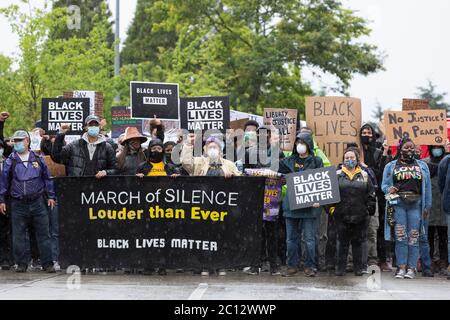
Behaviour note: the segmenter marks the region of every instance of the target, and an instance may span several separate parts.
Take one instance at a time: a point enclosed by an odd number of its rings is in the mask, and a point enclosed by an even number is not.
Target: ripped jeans
[[[395,225],[394,229],[395,237],[395,250],[397,266],[405,265],[408,268],[416,269],[419,256],[419,246],[420,224],[422,213],[422,205],[420,200],[413,204],[407,204],[400,199],[399,202],[395,207]]]

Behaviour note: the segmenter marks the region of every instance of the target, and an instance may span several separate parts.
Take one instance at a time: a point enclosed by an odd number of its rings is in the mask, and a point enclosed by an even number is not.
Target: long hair
[[[125,143],[123,146],[122,150],[120,152],[117,156],[117,168],[122,171],[125,164],[126,157],[130,154],[131,154],[129,144]],[[140,163],[145,162],[147,158],[144,153],[142,147],[137,151],[138,163]]]

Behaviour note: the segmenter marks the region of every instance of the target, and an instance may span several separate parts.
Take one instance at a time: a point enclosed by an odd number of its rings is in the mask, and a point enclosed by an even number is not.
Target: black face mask
[[[401,155],[403,160],[408,161],[413,161],[415,158],[415,152],[411,151],[401,151]],[[420,155],[419,156],[420,158]]]
[[[149,157],[151,161],[157,163],[162,161],[165,153],[161,152],[153,151],[155,152],[149,152]]]
[[[372,137],[368,136],[361,136],[361,143],[364,145],[368,145],[372,143]]]

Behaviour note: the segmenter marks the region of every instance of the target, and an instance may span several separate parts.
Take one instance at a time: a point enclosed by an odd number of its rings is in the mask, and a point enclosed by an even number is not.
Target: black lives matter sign
[[[323,168],[305,171],[286,175],[287,189],[288,190],[289,206],[291,210],[303,209],[311,207],[316,203],[323,205],[331,204],[340,202],[340,197],[338,181],[335,167],[326,167],[328,168]]]
[[[131,117],[145,119],[153,118],[155,116],[162,120],[179,120],[179,84],[144,82],[139,82],[131,81],[130,86]]]
[[[42,98],[42,121],[44,129],[46,133],[52,135],[58,132],[62,124],[69,124],[70,128],[69,135],[80,135],[83,133],[84,121],[89,114],[90,106],[90,98]]]
[[[180,112],[181,128],[183,128],[191,131],[200,130],[204,131],[207,130],[218,130],[224,132],[230,127],[230,108],[229,97],[225,96],[226,97],[198,97],[180,98]]]

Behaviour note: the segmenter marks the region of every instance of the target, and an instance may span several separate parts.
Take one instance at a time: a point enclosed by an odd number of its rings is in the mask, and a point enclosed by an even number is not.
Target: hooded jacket
[[[364,124],[361,128],[359,134],[361,144],[362,160],[367,166],[373,170],[377,179],[378,184],[380,185],[382,180],[383,172],[385,165],[387,164],[386,157],[383,157],[383,150],[377,147],[376,141],[380,136],[377,132],[374,127],[369,124]],[[364,145],[361,140],[362,134],[362,130],[369,128],[372,130],[373,138],[372,136],[373,141],[368,145]]]
[[[82,138],[64,146],[65,134],[59,133],[56,137],[52,150],[51,159],[56,162],[66,166],[66,171],[68,176],[84,176],[85,174],[87,164],[90,160],[94,161],[96,173],[105,169],[107,175],[115,175],[117,171],[116,166],[116,157],[114,149],[106,140],[103,136],[99,136],[98,140],[94,143],[90,144],[87,137],[87,133],[84,134]]]
[[[311,169],[324,168],[322,159],[314,155],[314,143],[311,135],[307,133],[301,133],[297,135],[297,141],[301,141],[305,143],[308,149],[309,156],[303,160],[303,166],[301,169],[298,165],[300,158],[295,145],[291,156],[285,158],[280,161],[279,173],[286,174],[294,173]],[[283,213],[285,218],[317,218],[320,214],[322,208],[308,208],[297,210],[290,210],[289,205],[288,193],[286,193],[283,198]]]

